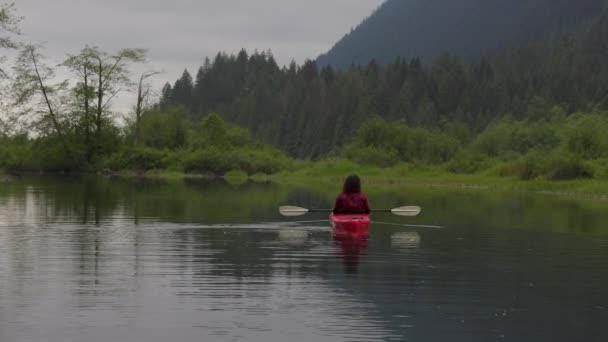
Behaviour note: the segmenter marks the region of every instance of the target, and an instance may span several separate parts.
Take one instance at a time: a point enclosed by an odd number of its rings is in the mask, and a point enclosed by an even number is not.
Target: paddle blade
[[[421,209],[421,208],[417,206],[405,206],[407,207],[403,207],[392,209],[391,212],[396,215],[401,216],[407,216],[411,217],[420,215]]]
[[[279,208],[279,210],[280,214],[284,216],[291,217],[299,216],[307,214],[309,211],[308,209],[299,207],[291,206],[283,206]]]

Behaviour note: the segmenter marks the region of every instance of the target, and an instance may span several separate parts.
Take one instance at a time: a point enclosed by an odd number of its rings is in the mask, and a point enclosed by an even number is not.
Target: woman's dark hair
[[[361,192],[361,188],[360,179],[357,175],[352,175],[347,177],[344,183],[343,192],[347,194],[359,193]]]

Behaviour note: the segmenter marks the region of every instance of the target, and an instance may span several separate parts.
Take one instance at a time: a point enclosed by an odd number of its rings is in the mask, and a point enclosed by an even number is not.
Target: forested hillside
[[[606,0],[396,0],[387,0],[382,6],[353,30],[347,34],[326,54],[320,56],[317,61],[321,66],[329,64],[335,67],[346,68],[352,63],[361,64],[373,59],[382,64],[392,62],[397,56],[418,56],[424,61],[432,61],[446,51],[465,59],[476,57],[483,51],[490,49],[511,46],[534,41],[555,39],[564,33],[576,34],[585,27],[589,20],[595,18],[606,5]]]
[[[211,112],[218,112],[225,120],[251,130],[253,136],[281,148],[293,156],[303,158],[317,158],[337,149],[352,140],[353,132],[366,120],[376,115],[389,121],[400,120],[409,126],[441,131],[456,125],[469,137],[473,137],[497,119],[508,116],[518,120],[538,121],[551,119],[557,113],[569,114],[579,111],[608,108],[608,15],[604,14],[590,24],[585,34],[560,39],[558,43],[532,43],[486,55],[475,62],[464,62],[453,55],[444,54],[428,67],[417,58],[398,58],[384,66],[373,62],[340,71],[328,66],[319,69],[316,63],[310,61],[300,66],[279,67],[269,53],[257,53],[250,56],[244,51],[236,56],[220,54],[212,61],[206,61],[193,78],[187,71],[172,85],[166,84],[160,106],[164,108],[177,104],[184,105],[195,121]]]
[[[526,179],[608,178],[608,47],[608,11],[604,10],[577,28],[557,33],[550,39],[528,39],[515,46],[486,51],[473,60],[460,59],[455,53],[443,54],[430,64],[415,56],[398,57],[387,63],[370,62],[352,65],[342,71],[329,65],[321,67],[314,61],[280,67],[269,52],[250,54],[243,50],[236,55],[219,54],[212,60],[207,59],[194,76],[187,71],[173,84],[166,83],[159,103],[147,103],[151,88],[145,79],[157,73],[144,73],[140,77],[134,114],[123,127],[118,125],[110,106],[99,99],[111,99],[111,90],[132,84],[127,77],[130,66],[145,60],[145,49],[124,49],[112,54],[87,46],[77,54],[68,56],[56,69],[73,74],[75,82],[54,84],[50,81],[54,70],[35,46],[26,46],[19,52],[10,89],[20,108],[33,108],[24,112],[14,111],[0,128],[0,168],[13,172],[32,171],[134,171],[167,170],[177,172],[221,175],[233,170],[254,174],[305,169],[311,163],[293,158],[320,161],[315,167],[343,165],[342,172],[361,166],[393,167],[397,170],[440,170],[456,173],[482,173]],[[538,26],[550,25],[556,17],[552,12],[538,12]],[[559,14],[573,3],[560,0],[552,10]],[[578,22],[576,11],[559,25]]]

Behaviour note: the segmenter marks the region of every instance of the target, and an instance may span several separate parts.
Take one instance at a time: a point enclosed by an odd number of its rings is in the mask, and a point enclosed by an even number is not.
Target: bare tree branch
[[[141,122],[141,118],[144,108],[147,99],[151,91],[151,87],[149,84],[145,84],[146,80],[161,73],[157,71],[148,71],[141,74],[138,85],[137,98],[136,108],[135,110],[136,118],[135,123],[136,127],[135,138],[135,144],[139,144],[141,140],[140,134],[141,130],[140,128]]]

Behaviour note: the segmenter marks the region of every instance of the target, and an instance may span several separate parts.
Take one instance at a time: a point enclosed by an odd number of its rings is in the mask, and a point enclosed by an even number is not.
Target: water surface
[[[395,223],[444,225],[447,229],[424,229],[375,224],[367,241],[334,241],[326,221],[294,223],[277,215],[277,207],[282,204],[328,208],[335,191],[323,186],[284,186],[271,183],[232,185],[220,181],[198,180],[179,181],[24,177],[0,182],[0,341],[270,341],[607,341],[608,333],[604,326],[608,319],[608,218],[607,203],[530,194],[410,188],[367,188],[373,207],[423,206],[423,216],[413,219],[376,215],[374,220]],[[325,220],[323,215],[307,215],[305,221]]]

